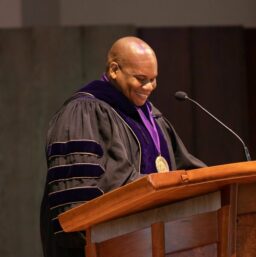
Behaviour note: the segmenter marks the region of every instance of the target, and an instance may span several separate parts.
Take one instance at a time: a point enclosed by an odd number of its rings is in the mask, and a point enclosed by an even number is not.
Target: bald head
[[[147,43],[140,39],[136,37],[123,37],[116,41],[112,46],[108,53],[107,60],[107,75],[112,85],[113,85],[125,95],[131,102],[137,106],[142,106],[146,101],[149,96],[156,86],[157,68],[157,61],[155,53],[152,49]]]
[[[120,65],[139,64],[143,62],[145,58],[150,58],[156,61],[156,57],[154,52],[152,48],[145,42],[139,38],[130,36],[129,37],[125,37],[121,38],[114,43],[108,53],[107,60],[107,66],[109,67],[110,63],[112,62],[116,62],[120,64]]]

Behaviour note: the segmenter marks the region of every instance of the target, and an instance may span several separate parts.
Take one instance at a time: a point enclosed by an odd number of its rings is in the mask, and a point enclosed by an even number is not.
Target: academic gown
[[[149,132],[140,117],[136,108],[124,95],[108,82],[99,80],[92,82],[81,89],[68,99],[54,116],[50,123],[47,135],[46,154],[48,169],[44,195],[41,206],[41,235],[44,253],[44,257],[77,257],[84,256],[85,233],[63,233],[57,218],[59,214],[71,208],[91,200],[105,193],[122,186],[146,174],[156,172],[155,159],[159,154]],[[145,105],[141,107],[146,116],[152,115],[159,135],[161,155],[166,159],[171,170],[199,168],[206,165],[190,154],[171,125],[148,100]],[[147,109],[151,110],[148,114]]]

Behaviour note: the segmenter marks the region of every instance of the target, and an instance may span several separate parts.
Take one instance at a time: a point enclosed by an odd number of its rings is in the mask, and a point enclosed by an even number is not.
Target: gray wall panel
[[[7,257],[42,257],[39,229],[39,215],[40,203],[47,169],[45,164],[44,149],[45,136],[49,119],[64,101],[68,97],[85,82],[102,74],[105,62],[105,54],[112,41],[123,35],[134,33],[134,28],[129,26],[112,27],[76,27],[60,28],[56,27],[44,28],[35,28],[4,30],[0,30],[0,107],[1,113],[0,132],[0,200],[2,207],[0,214],[0,222],[1,226],[0,235],[0,256]]]

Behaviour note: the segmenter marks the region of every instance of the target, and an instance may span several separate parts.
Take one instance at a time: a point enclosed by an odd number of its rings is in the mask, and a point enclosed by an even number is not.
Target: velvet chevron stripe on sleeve
[[[104,175],[104,169],[99,164],[85,163],[75,163],[77,164],[63,165],[53,167],[48,170],[47,183],[50,184],[56,181],[63,180],[73,179],[78,178],[99,178],[103,173]]]
[[[47,155],[49,159],[56,156],[64,156],[66,155],[79,153],[82,154],[95,155],[99,157],[103,157],[103,150],[101,146],[101,145],[94,141],[88,140],[70,140],[72,141],[62,142],[56,142],[48,146],[47,153]]]
[[[93,187],[77,187],[63,190],[50,193],[49,196],[49,204],[51,209],[67,204],[72,204],[77,202],[88,201],[93,199],[103,194],[103,191],[101,190],[97,187],[91,186]]]

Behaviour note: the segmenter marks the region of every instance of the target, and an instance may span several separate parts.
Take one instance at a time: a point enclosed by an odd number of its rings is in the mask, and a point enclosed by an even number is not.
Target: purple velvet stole
[[[95,80],[82,88],[77,92],[86,92],[91,94],[97,98],[107,103],[118,112],[118,113],[125,121],[131,128],[137,137],[141,145],[142,152],[141,169],[141,174],[147,174],[157,172],[155,165],[155,160],[159,154],[157,150],[150,134],[148,130],[144,124],[136,108],[123,94],[107,81]],[[160,128],[156,122],[156,128],[159,135],[161,155],[166,159],[171,170],[171,163],[168,148],[162,132]],[[147,105],[151,109],[151,105],[147,101],[141,108],[144,113],[149,120],[149,115]]]

